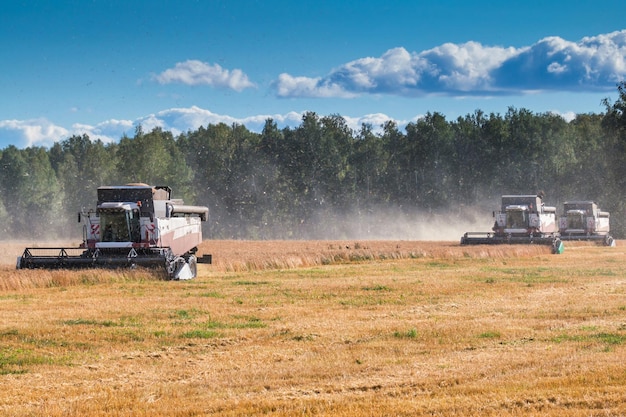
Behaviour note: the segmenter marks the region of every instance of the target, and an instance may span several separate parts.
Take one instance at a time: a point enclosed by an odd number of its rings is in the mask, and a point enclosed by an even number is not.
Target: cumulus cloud
[[[401,120],[395,119],[383,113],[375,113],[373,114],[369,114],[362,116],[356,117],[342,116],[346,122],[346,125],[355,132],[359,131],[363,125],[369,125],[373,133],[382,133],[382,126],[388,122],[394,122],[401,131],[410,122],[417,121],[421,116],[416,116],[410,120]]]
[[[6,120],[0,121],[0,135],[5,143],[10,143],[20,148],[33,147],[50,147],[56,142],[64,140],[74,135],[80,135],[87,134],[91,140],[100,140],[106,143],[117,141],[125,134],[132,134],[134,130],[134,122],[127,120],[109,120],[95,125],[79,124],[75,124],[68,128],[57,125],[46,119],[40,118],[41,119],[17,120]]]
[[[28,120],[6,120],[0,121],[0,131],[4,140],[19,147],[43,146],[47,146],[59,139],[68,135],[69,131],[61,126],[58,126],[45,119],[32,119]]]
[[[0,136],[5,143],[10,143],[20,148],[37,146],[50,147],[56,142],[62,141],[74,135],[81,135],[86,134],[92,140],[100,140],[105,143],[117,142],[124,136],[132,137],[137,126],[141,126],[144,132],[148,132],[158,127],[171,133],[175,136],[212,124],[224,123],[228,125],[237,124],[242,125],[253,132],[260,133],[265,125],[266,120],[271,119],[276,123],[279,129],[286,128],[293,128],[300,126],[305,112],[292,111],[285,114],[262,114],[241,118],[216,113],[196,106],[185,108],[172,108],[144,116],[134,120],[120,120],[112,119],[93,125],[75,123],[68,129],[54,124],[46,119],[16,120],[8,120],[0,121]],[[363,124],[370,125],[375,133],[380,132],[380,127],[388,121],[395,121],[400,129],[409,122],[396,120],[382,113],[377,113],[356,117],[348,117],[344,116],[347,126],[355,131],[360,130]]]
[[[86,134],[92,140],[100,140],[105,143],[116,142],[124,136],[132,137],[138,125],[146,132],[158,127],[177,135],[195,130],[202,126],[223,123],[230,125],[235,124],[243,125],[253,132],[261,132],[267,119],[273,119],[280,128],[298,126],[301,122],[304,113],[296,112],[289,112],[285,114],[263,114],[240,118],[214,113],[196,106],[185,108],[173,108],[144,116],[134,120],[120,120],[112,119],[93,125],[77,123],[66,129],[45,119],[15,120],[0,120],[0,135],[3,143],[10,143],[20,148],[39,146],[50,147],[56,142],[62,141],[74,135],[81,135]]]
[[[478,41],[459,44],[447,43],[437,47],[417,53],[408,51],[401,47],[390,49],[379,57],[368,57],[349,62],[333,70],[324,77],[311,78],[282,73],[272,85],[275,95],[279,97],[352,97],[368,94],[383,94],[407,96],[421,96],[431,94],[454,96],[486,96],[522,94],[532,91],[593,91],[614,89],[616,84],[626,78],[626,30],[585,38],[576,42],[568,41],[559,37],[547,37],[530,46],[519,48],[481,45]]]
[[[100,140],[105,143],[108,143],[117,141],[123,136],[133,136],[135,124],[130,120],[121,120],[111,119],[94,125],[78,124],[72,124],[71,134],[81,135],[86,134],[93,140]]]
[[[276,123],[279,129],[286,128],[294,128],[300,126],[305,112],[298,112],[292,111],[285,114],[263,114],[240,118],[214,113],[196,106],[186,108],[175,108],[169,109],[137,119],[134,125],[141,125],[144,131],[149,131],[157,127],[170,132],[175,136],[190,131],[196,130],[200,127],[214,124],[224,123],[228,125],[237,124],[242,125],[253,132],[260,133],[265,125],[266,120],[271,119]],[[378,133],[382,131],[381,126],[388,121],[394,121],[401,130],[411,121],[415,121],[422,116],[417,116],[409,121],[395,119],[383,113],[377,113],[356,117],[342,116],[349,128],[358,132],[363,124],[371,125],[373,133]]]
[[[228,125],[236,124],[243,125],[250,130],[254,132],[261,132],[267,119],[273,119],[280,128],[287,127],[294,127],[300,124],[304,113],[292,112],[285,114],[268,114],[256,115],[243,118],[236,118],[228,115],[218,114],[196,106],[186,108],[173,108],[165,110],[139,118],[135,122],[136,125],[141,125],[144,131],[149,131],[156,127],[158,127],[171,132],[175,135],[195,130],[202,126],[206,126],[210,124],[214,124],[224,123]]]
[[[246,74],[239,69],[229,70],[223,68],[217,64],[212,65],[198,60],[186,60],[188,61],[178,63],[172,68],[168,69],[152,78],[161,84],[181,83],[194,86],[197,85],[206,85],[219,88],[231,89],[240,92],[247,88],[255,87],[255,84],[251,82]]]
[[[279,74],[278,80],[271,84],[275,89],[278,96],[285,97],[317,97],[321,98],[336,97],[342,97],[347,98],[356,96],[358,94],[349,92],[341,84],[330,79],[299,77],[293,77],[287,73]]]
[[[570,112],[564,112],[562,113],[557,111],[553,111],[550,113],[558,115],[568,122],[570,122],[574,120],[577,116],[578,115],[574,112],[568,111]]]

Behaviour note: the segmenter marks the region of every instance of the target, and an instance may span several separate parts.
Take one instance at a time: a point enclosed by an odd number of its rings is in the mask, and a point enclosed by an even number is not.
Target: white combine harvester
[[[163,268],[170,279],[191,279],[197,275],[197,262],[211,263],[211,255],[206,255],[199,260],[196,257],[197,247],[202,241],[202,233],[201,222],[208,219],[208,208],[203,206],[193,206],[185,205],[182,200],[171,198],[171,189],[166,186],[151,186],[144,184],[130,184],[122,186],[102,186],[97,189],[97,205],[95,210],[79,213],[78,220],[83,223],[83,243],[77,248],[26,248],[23,253],[17,260],[17,268],[46,268],[50,269],[142,267]]]
[[[460,243],[464,245],[489,244],[534,244],[551,245],[553,253],[562,253],[563,247],[557,230],[556,213],[556,208],[544,205],[542,195],[503,195],[501,202],[501,211],[493,213],[495,220],[492,232],[466,232],[462,237]]]
[[[570,201],[564,203],[564,213],[559,219],[559,226],[560,238],[563,240],[594,241],[611,247],[615,246],[615,241],[610,234],[610,212],[602,211],[594,201]]]

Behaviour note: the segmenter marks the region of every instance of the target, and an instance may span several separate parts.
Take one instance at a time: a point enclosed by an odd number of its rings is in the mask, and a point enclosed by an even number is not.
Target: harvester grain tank
[[[151,186],[144,184],[130,184],[122,186],[102,186],[97,189],[97,209],[80,212],[77,219],[83,223],[83,243],[77,248],[34,248],[26,248],[23,253],[17,260],[17,268],[43,268],[52,269],[137,267],[135,266],[163,268],[170,279],[190,279],[196,276],[198,262],[210,263],[210,255],[206,255],[199,260],[196,257],[197,247],[202,241],[202,231],[201,222],[208,219],[208,207],[185,205],[181,199],[172,199],[170,186]]]
[[[565,240],[594,241],[609,246],[615,246],[615,241],[610,234],[610,224],[609,220],[610,216],[609,212],[602,211],[594,201],[570,201],[564,203],[564,210],[563,214],[559,219],[559,225],[560,239]]]
[[[546,206],[541,195],[503,195],[501,201],[501,208],[499,212],[493,214],[495,221],[491,232],[466,232],[461,239],[461,245],[490,244],[540,244],[551,245],[554,253],[561,253],[563,249],[562,243],[559,238],[556,219],[556,207]]]

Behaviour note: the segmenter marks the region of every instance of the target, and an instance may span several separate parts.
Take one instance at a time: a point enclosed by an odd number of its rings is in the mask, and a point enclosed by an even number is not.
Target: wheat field
[[[199,277],[189,281],[168,281],[150,270],[15,271],[15,257],[20,254],[25,242],[0,244],[3,248],[0,269],[0,416],[197,416],[208,415],[321,416],[462,416],[626,416],[626,242],[620,240],[614,248],[567,242],[564,254],[551,256],[549,247],[529,245],[461,246],[456,242],[380,241],[205,241],[199,254],[213,254],[213,265],[199,265]]]

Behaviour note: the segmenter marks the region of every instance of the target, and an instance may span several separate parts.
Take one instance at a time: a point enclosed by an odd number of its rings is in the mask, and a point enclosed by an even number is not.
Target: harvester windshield
[[[523,208],[518,206],[514,206],[510,207],[507,207],[506,211],[507,219],[507,223],[506,227],[510,229],[517,229],[526,228],[528,225],[528,215],[527,211]]]
[[[102,232],[102,242],[140,242],[140,232],[139,211],[136,209],[130,210],[119,208],[100,208],[98,211],[100,218],[100,225]]]
[[[570,229],[584,229],[585,226],[584,221],[584,212],[581,210],[571,210],[567,212],[567,227]]]

